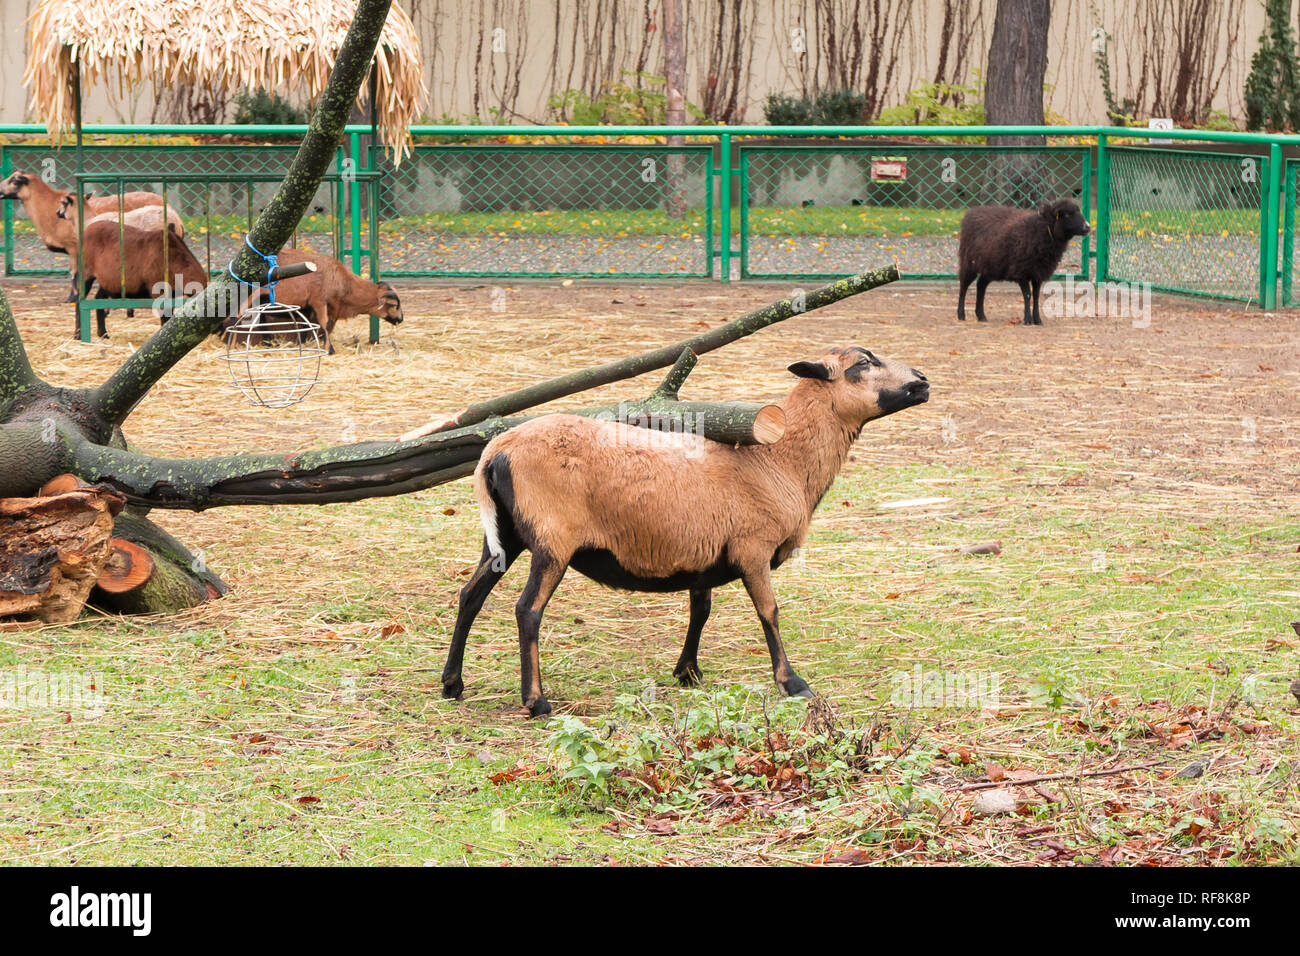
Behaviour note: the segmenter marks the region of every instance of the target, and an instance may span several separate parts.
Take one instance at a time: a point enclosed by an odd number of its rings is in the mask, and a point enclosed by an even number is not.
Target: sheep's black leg
[[[545,607],[567,570],[567,563],[544,551],[533,551],[529,580],[516,606],[521,658],[521,699],[530,716],[534,718],[551,713],[551,705],[544,696],[541,679],[539,655],[539,629]]]
[[[494,558],[489,551],[485,540],[479,567],[459,594],[459,607],[451,644],[442,676],[442,696],[446,698],[460,698],[464,688],[462,673],[464,654],[470,630],[488,595],[509,569],[523,549],[516,541],[503,544],[505,551],[501,556]]]
[[[1042,326],[1042,321],[1040,307],[1040,298],[1042,283],[1039,279],[1031,281],[1032,297],[1032,308],[1033,324]]]
[[[71,284],[69,294],[66,300],[69,303],[78,301],[78,290],[83,284],[79,279],[78,275],[74,271],[71,275]],[[84,283],[84,290],[82,297],[84,298],[89,296],[90,288],[94,281],[93,277]]]
[[[984,276],[980,276],[976,283],[976,316],[978,321],[983,322],[987,321],[984,309],[985,294],[990,280]]]
[[[699,686],[703,677],[697,659],[700,637],[711,610],[711,590],[703,589],[690,591],[690,614],[687,634],[679,660],[674,669],[673,674],[682,686]]]
[[[1031,290],[1029,281],[1025,280],[1018,280],[1018,284],[1022,293],[1023,305],[1023,324],[1027,326],[1034,324],[1034,317],[1031,308]]]
[[[969,287],[975,277],[964,272],[959,275],[960,288],[957,309],[957,318],[962,321],[965,321],[965,301]]]
[[[97,335],[101,338],[107,338],[106,317],[108,313],[108,309],[96,309],[96,315]],[[100,299],[108,298],[109,294],[101,287],[96,293],[95,298]]]
[[[793,671],[779,636],[777,605],[771,585],[769,567],[764,563],[742,572],[742,579],[762,625],[771,660],[775,682],[789,697],[812,697],[813,693],[806,682]]]
[[[76,302],[78,299],[77,294],[78,288],[78,284],[75,275],[73,278],[72,290],[67,302]],[[80,336],[80,311],[74,311],[74,338]],[[91,289],[95,280],[92,277],[84,283],[84,289],[82,298],[90,298]]]

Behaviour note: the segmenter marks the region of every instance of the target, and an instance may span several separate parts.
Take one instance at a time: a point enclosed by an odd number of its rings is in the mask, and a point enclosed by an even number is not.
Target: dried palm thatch
[[[315,0],[311,3],[286,3],[273,0],[40,0],[29,21],[28,58],[24,78],[33,111],[43,116],[53,137],[74,128],[73,61],[79,61],[82,89],[98,82],[124,86],[139,82],[205,84],[233,91],[243,88],[289,91],[304,87],[313,99],[322,91],[355,10],[354,0]],[[407,14],[395,3],[389,12],[376,56],[378,120],[381,137],[399,157],[409,145],[408,127],[426,93],[417,34]]]

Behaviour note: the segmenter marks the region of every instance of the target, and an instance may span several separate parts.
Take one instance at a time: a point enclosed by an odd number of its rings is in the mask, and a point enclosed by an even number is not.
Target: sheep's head
[[[929,384],[925,375],[905,364],[879,357],[859,346],[832,350],[819,360],[798,362],[787,369],[797,376],[823,383],[833,411],[848,426],[857,429],[868,421],[929,401]]]
[[[403,322],[404,316],[399,296],[390,284],[386,282],[379,282],[379,315],[386,321],[394,325],[398,325]]]
[[[26,200],[30,195],[31,174],[23,171],[16,171],[6,179],[0,182],[0,198]]]
[[[1082,215],[1079,205],[1073,200],[1065,199],[1052,202],[1043,203],[1039,209],[1039,215],[1047,222],[1049,230],[1055,240],[1068,242],[1072,237],[1088,235],[1091,227]]]

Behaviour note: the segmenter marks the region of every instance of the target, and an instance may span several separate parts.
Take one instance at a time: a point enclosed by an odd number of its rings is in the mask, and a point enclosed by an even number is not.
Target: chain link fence
[[[1298,291],[1293,236],[1300,171],[1292,159],[1276,183],[1267,157],[1180,147],[1110,145],[1099,151],[1097,133],[1064,145],[1009,147],[895,138],[833,137],[836,129],[819,129],[801,140],[761,138],[761,128],[695,130],[686,146],[620,141],[620,129],[547,132],[560,142],[520,144],[478,141],[479,135],[501,138],[501,128],[467,128],[453,134],[439,127],[447,142],[420,142],[398,167],[385,156],[373,172],[362,167],[361,134],[353,130],[292,244],[333,255],[364,272],[393,278],[552,277],[813,279],[840,276],[896,259],[905,278],[953,278],[960,219],[972,205],[1001,204],[1031,207],[1047,199],[1073,197],[1099,229],[1070,246],[1060,272],[1081,279],[1096,277],[1117,281],[1145,282],[1167,291],[1245,300],[1270,297],[1278,235],[1282,237],[1282,302],[1292,305]],[[215,271],[223,268],[290,165],[296,145],[170,144],[85,145],[83,152],[86,185],[104,193],[117,187],[92,178],[107,173],[127,187],[163,192],[185,221],[189,246]],[[19,202],[2,202],[6,275],[60,274],[68,269],[67,257],[47,250]],[[0,174],[24,170],[59,189],[76,183],[76,151],[18,142],[0,145]],[[1268,201],[1280,192],[1281,222],[1273,216]]]
[[[850,274],[894,258],[905,276],[916,278],[952,278],[956,276],[958,232],[963,215],[971,206],[1001,204],[1032,208],[1044,201],[1063,198],[1078,200],[1086,218],[1090,212],[1091,172],[1090,147],[993,147],[950,144],[916,145],[873,144],[833,146],[745,145],[740,148],[741,194],[741,276],[766,279],[819,278]],[[1061,269],[1082,279],[1088,272],[1090,236],[1071,246]]]
[[[123,189],[165,193],[167,203],[179,213],[186,229],[186,243],[211,272],[223,268],[235,253],[256,216],[270,200],[296,154],[297,145],[228,145],[94,146],[83,147],[83,169],[89,175],[120,176]],[[5,272],[9,275],[61,274],[68,272],[68,256],[48,251],[21,202],[4,202]],[[290,245],[339,257],[346,192],[340,189],[338,174],[320,186]],[[74,149],[43,146],[6,145],[0,148],[0,179],[20,170],[58,189],[71,189],[76,180],[77,163]],[[87,192],[102,195],[116,194],[118,185],[101,180],[87,183]]]
[[[1300,205],[1300,160],[1290,159],[1285,162],[1284,177],[1281,264],[1282,287],[1280,301],[1283,306],[1296,306],[1300,297],[1300,263],[1296,262],[1294,236],[1298,205]]]
[[[383,271],[388,276],[600,277],[651,278],[709,276],[712,248],[714,203],[710,175],[711,146],[593,146],[579,144],[519,146],[473,145],[421,146],[386,177],[381,190],[379,244]]]
[[[1110,152],[1110,196],[1109,279],[1145,283],[1170,291],[1249,300],[1258,296],[1261,259],[1262,219],[1269,162],[1265,157],[1149,147],[1111,147]]]

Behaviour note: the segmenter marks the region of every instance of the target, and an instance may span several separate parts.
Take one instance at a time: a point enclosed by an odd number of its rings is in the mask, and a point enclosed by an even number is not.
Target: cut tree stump
[[[137,511],[129,508],[119,514],[114,523],[112,544],[114,551],[89,598],[88,604],[106,611],[123,614],[170,613],[190,608],[225,595],[228,589],[224,582],[209,570],[201,557],[193,554],[176,539]]]
[[[138,545],[125,539],[116,537],[111,539],[111,550],[107,561],[96,582],[95,586],[110,594],[122,594],[141,588],[150,581],[154,574],[156,565],[149,553]]]
[[[47,623],[69,622],[78,616],[111,554],[114,520],[126,503],[122,497],[106,489],[74,487],[70,490],[41,497],[0,499],[0,617],[34,618]]]

